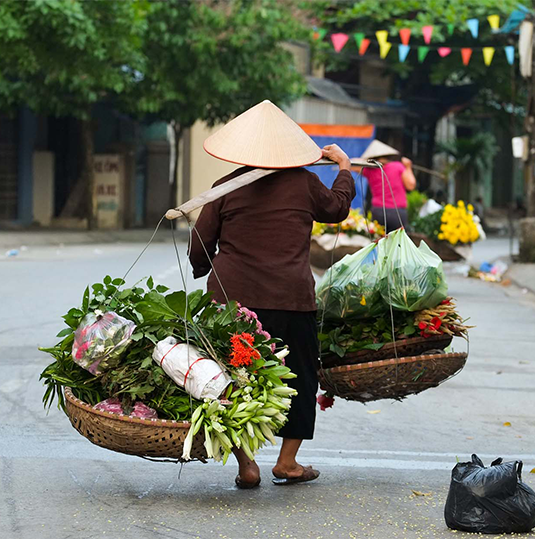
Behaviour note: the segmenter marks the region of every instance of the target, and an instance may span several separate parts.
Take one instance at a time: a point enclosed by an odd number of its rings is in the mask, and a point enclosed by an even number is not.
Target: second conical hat
[[[269,101],[265,100],[238,116],[204,141],[204,148],[210,155],[228,162],[260,168],[292,168],[313,164],[322,157],[322,151],[314,141],[288,116],[279,108]]]
[[[400,152],[384,143],[378,140],[374,140],[368,147],[364,153],[362,154],[361,159],[376,159],[382,157],[391,156],[395,156],[400,155]]]

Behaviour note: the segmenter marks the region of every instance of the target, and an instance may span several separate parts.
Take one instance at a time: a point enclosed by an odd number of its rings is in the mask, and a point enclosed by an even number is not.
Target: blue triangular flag
[[[399,58],[400,62],[404,62],[406,59],[408,55],[410,50],[410,46],[408,45],[399,44],[398,47]]]
[[[515,53],[515,47],[513,46],[506,46],[505,48],[505,52],[508,63],[511,65],[514,63]]]
[[[478,37],[479,25],[479,20],[474,18],[466,21],[469,29],[472,34],[473,37],[476,38]]]

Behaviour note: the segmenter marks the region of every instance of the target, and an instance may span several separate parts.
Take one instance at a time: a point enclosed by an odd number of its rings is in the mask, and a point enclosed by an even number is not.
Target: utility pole
[[[527,136],[527,160],[524,165],[524,181],[526,194],[527,214],[530,217],[535,217],[535,184],[534,180],[535,164],[535,70],[532,65],[531,76],[528,80],[528,99],[525,123],[525,129]],[[533,55],[532,62],[535,57],[535,38],[532,42]],[[533,22],[535,18],[531,13],[528,20]],[[532,7],[535,9],[535,0]]]

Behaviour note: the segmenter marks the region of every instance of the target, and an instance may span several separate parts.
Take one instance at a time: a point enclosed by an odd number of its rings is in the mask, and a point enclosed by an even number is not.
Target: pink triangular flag
[[[333,44],[333,46],[336,52],[339,53],[343,48],[347,42],[349,38],[350,37],[346,34],[342,33],[331,34],[331,40]]]
[[[422,27],[422,31],[425,43],[428,44],[430,43],[432,34],[433,32],[433,25],[429,25],[427,26]]]
[[[411,33],[411,29],[409,28],[401,28],[399,31],[400,38],[403,45],[408,45],[410,40]]]
[[[361,56],[365,54],[369,46],[371,41],[367,38],[363,38],[360,45],[359,51],[359,55],[361,55]]]
[[[439,47],[438,50],[438,54],[443,58],[447,56],[451,53],[451,48],[447,47]]]
[[[473,52],[471,48],[462,48],[461,51],[463,64],[466,66],[469,64],[472,54],[472,52]]]

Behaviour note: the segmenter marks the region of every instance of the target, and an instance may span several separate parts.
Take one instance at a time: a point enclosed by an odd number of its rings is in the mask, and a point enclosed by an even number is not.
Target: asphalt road
[[[449,275],[450,292],[457,298],[461,313],[477,326],[471,333],[469,363],[458,376],[437,388],[399,402],[381,401],[365,405],[338,400],[333,409],[318,413],[317,437],[302,447],[301,462],[317,466],[323,472],[318,482],[290,487],[276,487],[270,483],[270,468],[276,457],[276,448],[264,449],[258,458],[264,478],[261,489],[241,492],[233,487],[235,464],[189,464],[181,468],[173,464],[153,463],[97,448],[78,434],[63,414],[54,408],[47,416],[41,405],[42,389],[37,376],[50,361],[36,346],[51,345],[62,326],[60,315],[80,302],[84,287],[108,274],[121,277],[140,251],[141,244],[32,247],[13,258],[0,258],[0,539],[86,539],[106,536],[113,539],[208,538],[246,539],[255,537],[313,539],[374,537],[379,539],[465,537],[446,528],[442,514],[452,467],[475,451],[488,463],[497,456],[525,461],[525,481],[535,488],[535,475],[527,473],[535,466],[533,395],[535,383],[535,298],[519,290]],[[152,245],[129,276],[129,283],[151,274],[156,280],[174,288],[182,287],[172,244]],[[189,289],[204,285],[188,280]],[[461,340],[454,348],[462,351],[466,346]]]

